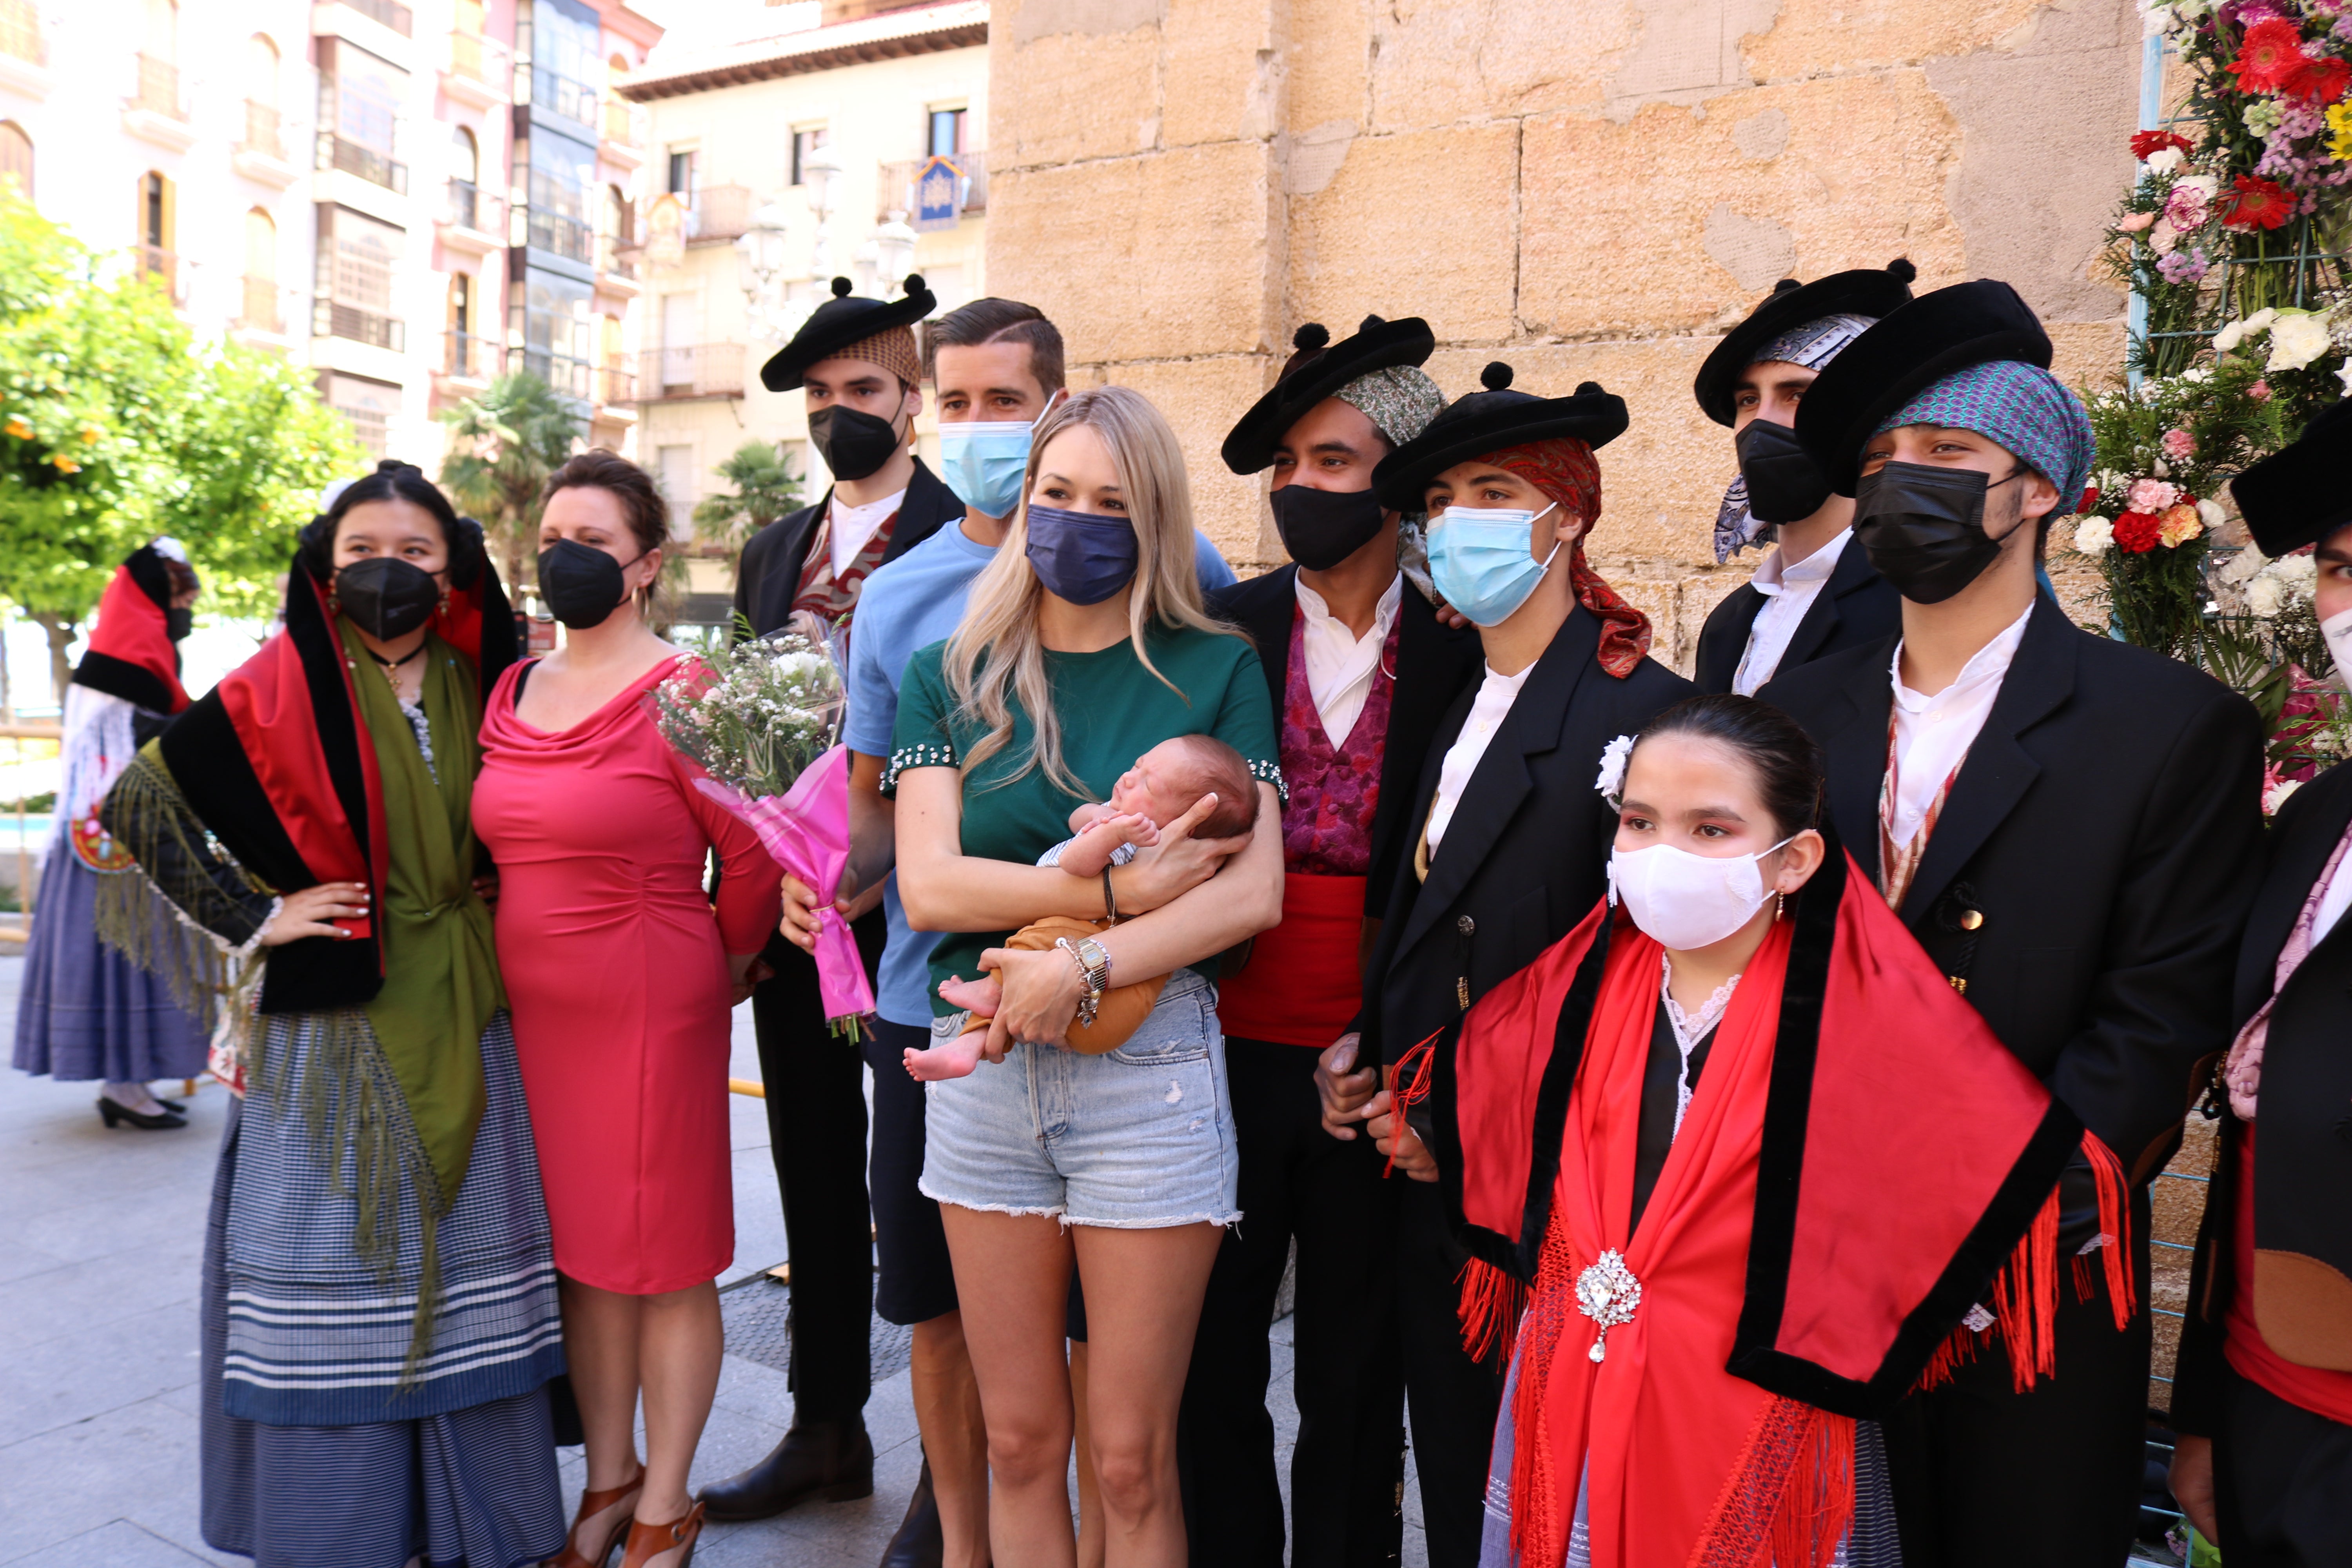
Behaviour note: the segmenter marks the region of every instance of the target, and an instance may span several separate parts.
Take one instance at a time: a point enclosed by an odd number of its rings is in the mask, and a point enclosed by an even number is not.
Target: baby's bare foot
[[[904,1064],[911,1078],[919,1082],[942,1081],[968,1076],[974,1071],[979,1060],[982,1042],[985,1039],[984,1032],[974,1031],[960,1037],[950,1044],[921,1049],[908,1048],[904,1054]]]

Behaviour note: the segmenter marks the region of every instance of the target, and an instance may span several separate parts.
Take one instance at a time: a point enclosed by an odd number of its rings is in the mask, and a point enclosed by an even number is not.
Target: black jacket
[[[2264,1269],[2264,1327],[2267,1333],[2334,1324],[2330,1362],[2352,1368],[2352,1142],[2345,1134],[2352,1110],[2352,921],[2340,920],[2295,969],[2269,1019],[2260,1085],[2254,1211],[2256,1247],[2296,1256],[2274,1286]],[[2241,1026],[2272,996],[2277,958],[2314,885],[2352,822],[2352,766],[2338,765],[2295,792],[2281,809],[2269,833],[2268,865],[2240,944],[2232,1016]],[[2179,1352],[2172,1411],[2175,1429],[2210,1436],[2218,1420],[2223,1320],[2234,1292],[2238,1165],[2247,1129],[2223,1104],[2220,1154],[2208,1192]],[[2297,1337],[2273,1348],[2282,1354],[2311,1349]]]
[[[1484,656],[1475,627],[1449,628],[1439,622],[1428,601],[1407,583],[1401,591],[1391,706],[1381,769],[1380,789],[1370,837],[1370,862],[1367,882],[1368,914],[1377,920],[1392,881],[1412,797],[1433,734],[1457,694],[1480,679]],[[1209,613],[1241,626],[1256,645],[1279,727],[1284,710],[1291,637],[1297,619],[1295,563],[1217,591],[1209,596]]]
[[[764,635],[786,625],[815,528],[829,504],[832,489],[815,503],[778,519],[752,537],[740,552],[733,611],[750,623],[754,635]],[[964,517],[966,505],[917,458],[883,563],[898,558],[947,523]]]
[[[2262,735],[2252,707],[2211,679],[2166,657],[2078,629],[2050,598],[2040,596],[1994,703],[1960,770],[1898,914],[2008,1047],[2116,1153],[2137,1184],[2150,1179],[2175,1150],[2183,1116],[2200,1092],[2208,1060],[2229,1042],[2229,982],[2260,864]],[[1798,719],[1825,750],[1829,808],[1844,844],[1868,876],[1878,876],[1879,805],[1888,755],[1894,637],[1791,669],[1758,693]]]
[[[1595,786],[1602,751],[1618,735],[1631,735],[1659,710],[1693,693],[1691,683],[1646,658],[1623,681],[1598,667],[1599,621],[1580,607],[1572,612],[1532,671],[1466,785],[1424,882],[1414,874],[1415,852],[1433,802],[1445,753],[1460,733],[1478,689],[1475,682],[1459,694],[1433,734],[1408,812],[1399,823],[1397,863],[1382,928],[1366,974],[1360,1061],[1392,1060],[1457,1018],[1469,1005],[1574,927],[1602,896],[1614,818]]]
[[[1801,620],[1776,668],[1776,676],[1827,656],[1899,634],[1901,597],[1872,566],[1858,540],[1848,540],[1829,579]],[[1753,625],[1769,597],[1749,584],[1743,584],[1716,605],[1702,628],[1696,654],[1696,684],[1700,691],[1712,694],[1730,691]]]

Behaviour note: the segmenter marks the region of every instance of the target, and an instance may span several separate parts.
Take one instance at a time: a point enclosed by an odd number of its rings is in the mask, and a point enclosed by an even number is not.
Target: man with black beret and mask
[[[870,1494],[874,1455],[861,1415],[870,1391],[870,1319],[873,1302],[871,1218],[865,1173],[867,1123],[861,1056],[856,1047],[827,1033],[814,957],[779,934],[761,955],[776,973],[753,992],[752,1007],[763,1081],[776,1089],[764,1100],[791,1256],[793,1427],[761,1462],[698,1493],[713,1521],[764,1519],[814,1497],[853,1498]],[[733,608],[757,636],[781,629],[798,610],[854,628],[854,612],[866,575],[964,516],[966,505],[913,454],[913,421],[921,409],[921,363],[911,328],[937,304],[919,276],[908,276],[898,300],[855,297],[845,277],[760,373],[770,391],[804,391],[810,440],[834,478],[824,498],[757,532],[741,552]],[[887,937],[878,889],[860,889],[863,910],[852,926],[871,978]]]
[[[2271,825],[2268,863],[2239,952],[2232,1016],[2242,1021],[2221,1068],[2221,1150],[2208,1193],[2173,1394],[2173,1491],[2189,1517],[2235,1568],[2316,1568],[2352,1561],[2352,1152],[2343,1131],[2352,1096],[2352,929],[2341,918],[2352,897],[2352,767],[2339,764],[2292,792]],[[2296,443],[2247,468],[2231,489],[2260,552],[2273,558],[2316,545],[2315,608],[2337,670],[2352,669],[2352,402],[2338,402],[2310,422]]]
[[[1698,641],[1696,679],[1702,692],[1752,695],[1780,668],[1883,638],[1898,626],[1900,598],[1852,543],[1853,499],[1836,494],[1798,442],[1792,428],[1802,394],[1823,368],[1875,321],[1908,301],[1915,268],[1900,258],[1883,269],[1850,269],[1805,284],[1787,279],[1711,352],[1694,382],[1695,396],[1710,419],[1733,430],[1740,469],[1720,506],[1713,543],[1718,564],[1751,543],[1769,547],[1749,582],[1729,594],[1711,611]]]
[[[1928,953],[2080,1126],[2074,1158],[2043,1215],[1884,1426],[1904,1558],[1910,1568],[1954,1568],[1980,1560],[1990,1531],[2004,1562],[2030,1568],[2121,1568],[2137,1530],[2149,1358],[2147,1184],[2178,1146],[2181,1121],[2229,1038],[2230,976],[2259,864],[2262,729],[2251,705],[2205,675],[2161,655],[2081,630],[2035,582],[2047,525],[2082,493],[2094,447],[2083,406],[2047,370],[2052,344],[2033,313],[2007,284],[1982,279],[1925,295],[1864,332],[1812,383],[1798,410],[1796,432],[1839,492],[1855,496],[1855,540],[1904,597],[1899,634],[1785,672],[1759,694],[1803,723],[1825,752],[1828,807],[1844,846]]]
[[[1292,564],[1209,595],[1210,613],[1241,626],[1257,646],[1281,728],[1286,872],[1284,919],[1220,973],[1219,1009],[1240,1155],[1239,1205],[1249,1218],[1226,1235],[1208,1285],[1184,1395],[1179,1439],[1194,1561],[1281,1567],[1286,1536],[1266,1394],[1271,1364],[1266,1331],[1294,1237],[1297,1242],[1294,1383],[1301,1426],[1291,1466],[1292,1564],[1386,1564],[1400,1552],[1402,1392],[1392,1320],[1389,1191],[1370,1145],[1326,1137],[1314,1076],[1318,1053],[1349,1029],[1360,1004],[1363,952],[1402,850],[1412,794],[1439,720],[1480,668],[1475,632],[1447,626],[1399,566],[1400,512],[1372,491],[1374,466],[1423,432],[1445,405],[1438,387],[1420,368],[1435,346],[1425,321],[1371,317],[1338,343],[1319,322],[1300,328],[1278,381],[1235,425],[1221,454],[1237,475],[1272,470],[1271,509]]]

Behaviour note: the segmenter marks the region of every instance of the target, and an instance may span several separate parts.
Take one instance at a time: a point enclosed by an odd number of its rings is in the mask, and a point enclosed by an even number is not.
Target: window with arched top
[[[244,218],[245,258],[241,321],[246,327],[273,333],[282,332],[278,282],[278,228],[268,213],[257,206],[248,210]]]
[[[29,201],[34,195],[34,153],[32,142],[27,133],[14,121],[0,121],[0,183],[13,183],[16,194]]]
[[[280,54],[273,40],[258,32],[247,40],[245,61],[246,134],[243,145],[248,150],[274,158],[283,159],[279,109]]]
[[[478,184],[479,153],[478,142],[471,131],[464,126],[459,125],[452,127],[452,177],[470,185]]]

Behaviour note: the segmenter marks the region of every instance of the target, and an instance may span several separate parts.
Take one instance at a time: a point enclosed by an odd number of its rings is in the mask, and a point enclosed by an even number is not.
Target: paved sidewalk
[[[198,1531],[196,1294],[204,1219],[227,1096],[216,1084],[198,1089],[186,1131],[154,1133],[104,1130],[94,1109],[96,1085],[56,1083],[0,1068],[0,1325],[8,1349],[0,1369],[0,1563],[29,1568],[181,1568],[198,1561],[244,1567],[249,1561],[209,1551]],[[872,1568],[905,1510],[920,1461],[907,1375],[903,1371],[877,1384],[866,1414],[877,1454],[876,1495],[860,1502],[808,1506],[759,1525],[710,1527],[696,1556],[712,1568]],[[766,1453],[790,1425],[792,1404],[782,1372],[730,1354],[694,1471],[697,1484],[730,1474]],[[737,1098],[732,1110],[738,1251],[724,1285],[782,1260],[787,1255],[762,1113],[756,1101]],[[1285,1466],[1297,1422],[1288,1395],[1289,1322],[1275,1324],[1275,1410]],[[12,1039],[21,957],[0,958],[0,1026]],[[737,1014],[735,1073],[758,1078],[747,1006]],[[1407,1564],[1423,1563],[1416,1497],[1408,1487]],[[578,1449],[564,1451],[567,1505],[576,1500],[583,1462]]]

